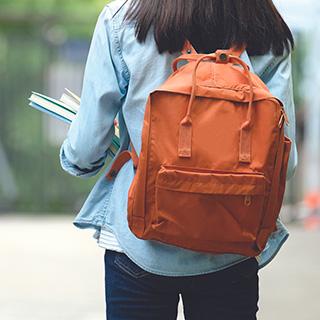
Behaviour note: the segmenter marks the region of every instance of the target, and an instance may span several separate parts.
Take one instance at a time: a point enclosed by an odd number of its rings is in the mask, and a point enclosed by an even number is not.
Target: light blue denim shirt
[[[145,43],[141,44],[136,41],[133,23],[122,23],[129,2],[122,0],[116,0],[105,7],[99,16],[92,40],[85,71],[80,109],[61,148],[60,154],[61,164],[64,170],[77,177],[89,177],[97,174],[104,165],[113,134],[113,122],[118,112],[121,137],[121,150],[128,148],[129,136],[138,154],[141,149],[141,136],[145,106],[149,93],[162,84],[171,73],[171,62],[179,55],[166,53],[160,55],[151,31]],[[147,271],[161,275],[174,276],[182,276],[202,274],[217,271],[249,258],[244,256],[232,254],[206,254],[187,250],[153,241],[140,240],[130,232],[127,222],[127,198],[128,190],[134,176],[132,160],[123,167],[114,181],[108,181],[105,177],[106,167],[74,221],[74,225],[80,228],[91,228],[96,230],[96,238],[103,226],[113,232],[123,250],[134,262]],[[249,57],[245,51],[241,58],[258,74],[267,85],[275,96],[282,100],[289,118],[290,126],[285,128],[287,136],[294,142],[289,162],[288,178],[293,175],[297,162],[297,152],[295,142],[295,120],[291,73],[291,59],[289,54],[275,58],[271,53],[263,56]],[[261,268],[267,264],[276,254],[288,236],[288,232],[279,219],[278,228],[270,237],[265,249],[257,259]]]

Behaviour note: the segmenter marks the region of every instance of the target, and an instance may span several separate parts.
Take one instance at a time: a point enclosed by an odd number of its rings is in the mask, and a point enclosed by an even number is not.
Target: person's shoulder
[[[124,16],[124,15],[128,8],[130,4],[131,0],[114,0],[106,5],[105,8],[107,12],[109,20],[110,19],[115,19],[119,16]]]
[[[274,70],[276,69],[278,65],[282,64],[283,62],[288,63],[290,63],[291,59],[291,52],[285,49],[282,55],[274,55],[272,51],[270,51],[263,55],[255,56],[251,56],[250,59],[251,62],[254,70],[259,76],[263,78],[270,74]]]
[[[130,5],[131,1],[132,0],[114,0],[104,6],[102,10],[99,15],[99,22],[103,25],[109,25],[111,29],[115,29],[113,28],[119,29],[121,25],[122,27],[124,21],[125,15]]]

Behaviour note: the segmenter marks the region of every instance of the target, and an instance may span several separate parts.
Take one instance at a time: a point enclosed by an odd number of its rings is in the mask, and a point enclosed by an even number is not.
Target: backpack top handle
[[[178,154],[180,158],[191,158],[192,140],[192,119],[191,114],[192,108],[196,95],[196,89],[197,71],[200,63],[206,60],[212,60],[216,63],[221,63],[225,64],[230,63],[241,65],[248,79],[250,90],[249,104],[248,108],[247,119],[241,127],[239,153],[239,161],[243,163],[251,163],[251,128],[253,120],[253,103],[254,95],[253,84],[249,68],[238,56],[231,55],[228,50],[217,50],[215,54],[201,55],[198,59],[193,70],[192,81],[192,89],[186,115],[182,120],[180,124]]]

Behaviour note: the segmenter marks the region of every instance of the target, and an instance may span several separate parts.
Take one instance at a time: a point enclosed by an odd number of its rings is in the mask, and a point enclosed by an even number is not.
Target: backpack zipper
[[[282,127],[284,123],[288,126],[289,126],[289,122],[288,117],[284,109],[284,107],[282,107],[281,110],[281,114],[280,119],[278,125],[279,128],[283,128]]]
[[[252,203],[252,199],[251,195],[246,195],[244,198],[244,204],[249,207],[249,205],[250,207]]]

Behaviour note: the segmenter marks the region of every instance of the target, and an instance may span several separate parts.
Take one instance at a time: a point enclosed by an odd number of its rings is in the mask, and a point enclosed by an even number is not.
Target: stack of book
[[[58,119],[70,124],[75,118],[80,106],[80,98],[75,94],[66,88],[65,91],[59,100],[55,99],[39,93],[33,91],[29,99],[29,105],[34,108]],[[115,134],[112,140],[112,144],[108,150],[109,155],[113,158],[116,154],[119,149],[120,145],[120,139],[119,128],[116,120],[115,123]]]

